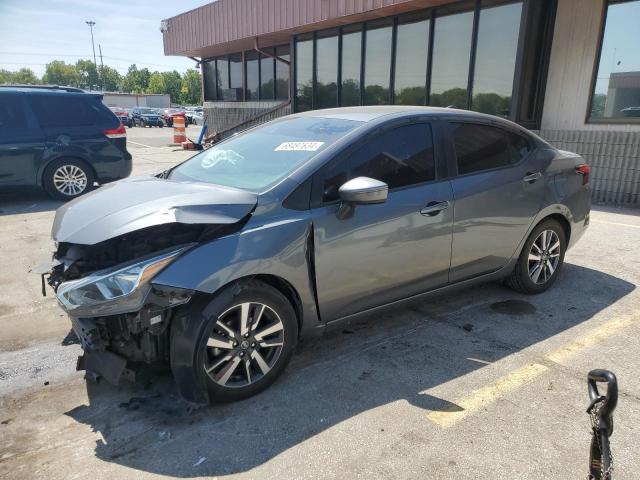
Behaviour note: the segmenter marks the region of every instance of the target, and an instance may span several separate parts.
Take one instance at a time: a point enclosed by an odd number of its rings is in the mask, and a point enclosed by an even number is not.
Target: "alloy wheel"
[[[278,314],[267,305],[257,302],[246,302],[231,307],[220,315],[207,341],[204,365],[205,372],[218,385],[229,388],[245,387],[256,382],[268,374],[279,360],[284,344],[284,325]]]
[[[80,194],[86,190],[88,181],[86,173],[79,167],[75,165],[62,165],[54,172],[53,179],[53,184],[57,191],[67,196],[75,196]]]
[[[558,266],[560,260],[561,248],[560,240],[556,232],[552,230],[544,230],[537,236],[532,245],[528,257],[528,274],[533,283],[540,285],[544,284],[552,277]]]

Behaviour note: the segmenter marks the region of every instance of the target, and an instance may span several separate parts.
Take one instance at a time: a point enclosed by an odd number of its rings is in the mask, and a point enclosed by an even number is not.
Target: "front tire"
[[[83,161],[76,159],[63,159],[65,158],[54,161],[46,167],[43,176],[43,186],[46,192],[53,198],[58,200],[67,201],[75,198],[91,190],[95,180],[93,172],[89,166]]]
[[[511,288],[519,292],[529,294],[536,294],[544,292],[553,285],[561,271],[567,246],[565,232],[560,223],[553,219],[549,219],[542,222],[532,231],[523,248],[515,268],[511,275],[506,280],[506,284]]]
[[[252,280],[235,284],[214,297],[203,298],[190,305],[188,313],[192,320],[197,319],[201,325],[198,344],[194,351],[193,363],[197,378],[202,378],[210,402],[226,402],[239,400],[257,394],[272,384],[283,371],[290,360],[297,342],[298,326],[296,314],[288,299],[276,289],[260,281]]]

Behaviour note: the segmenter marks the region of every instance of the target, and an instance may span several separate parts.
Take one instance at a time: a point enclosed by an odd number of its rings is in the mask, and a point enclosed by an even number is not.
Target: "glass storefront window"
[[[216,60],[217,68],[217,74],[216,78],[218,89],[218,100],[225,100],[225,93],[229,88],[228,62],[226,58],[219,58]]]
[[[522,10],[522,2],[480,9],[473,86],[472,110],[484,113],[508,117],[510,112],[521,14]]]
[[[640,42],[640,0],[618,3],[610,3],[607,7],[606,18],[601,47],[600,60],[594,84],[590,112],[590,120],[603,121],[609,119],[628,120],[640,121],[640,50],[638,46]]]
[[[273,57],[263,55],[261,58],[260,80],[261,84],[261,100],[274,100],[274,61]],[[273,49],[263,49],[267,52],[273,54]]]
[[[426,76],[430,25],[428,19],[416,22],[399,24],[397,28],[396,58],[394,87],[395,103],[407,105],[424,105],[426,101]]]
[[[467,12],[435,18],[434,44],[432,66],[430,104],[434,106],[466,108],[467,104],[467,90],[470,54],[472,36],[474,11]]]
[[[309,110],[313,108],[312,98],[313,90],[313,39],[298,41],[296,45],[296,110],[301,111]]]
[[[228,56],[229,64],[230,88],[235,89],[243,87],[242,80],[242,54],[238,53],[236,54],[232,54]]]
[[[275,61],[276,83],[276,99],[281,100],[285,100],[289,98],[289,65],[281,61]],[[276,47],[276,56],[290,62],[290,49],[288,45]]]
[[[328,108],[337,106],[338,92],[338,36],[335,35],[316,39],[316,79],[317,103],[316,108]]]
[[[259,64],[258,53],[254,51],[247,51],[245,55],[246,67],[246,101],[255,101],[259,99],[258,90],[260,84],[259,73]]]
[[[354,31],[356,32],[344,33],[342,39],[342,58],[341,62],[342,66],[341,71],[342,75],[341,86],[341,106],[355,106],[360,105],[360,98],[361,94],[360,83],[361,57],[362,49],[362,31]]]
[[[210,60],[202,63],[203,83],[204,89],[203,93],[204,101],[217,101],[217,92],[215,80],[216,78],[216,71],[215,60]]]
[[[364,105],[370,105],[389,104],[389,88],[391,68],[392,26],[390,25],[385,27],[373,28],[369,27],[366,32],[365,63],[364,84],[365,88]]]

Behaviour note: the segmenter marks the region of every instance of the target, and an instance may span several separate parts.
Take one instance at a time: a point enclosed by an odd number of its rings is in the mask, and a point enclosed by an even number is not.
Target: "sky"
[[[15,71],[25,67],[31,68],[37,76],[43,75],[47,63],[57,59],[73,64],[79,59],[93,59],[90,29],[84,22],[90,20],[97,22],[93,29],[96,53],[100,64],[98,44],[102,46],[104,64],[112,67],[124,74],[133,62],[140,68],[162,71],[175,70],[182,72],[195,66],[194,62],[186,57],[164,56],[162,34],[159,29],[161,20],[174,16],[210,2],[212,0],[126,0],[122,2],[105,0],[0,0],[0,69]]]

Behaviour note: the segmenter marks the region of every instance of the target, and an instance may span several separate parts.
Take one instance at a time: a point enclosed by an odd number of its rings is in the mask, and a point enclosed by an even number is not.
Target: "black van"
[[[89,191],[96,183],[101,184],[126,177],[130,174],[132,166],[131,157],[126,148],[126,130],[114,113],[101,102],[103,96],[68,87],[0,86],[0,191],[23,187],[42,186],[54,199],[69,200]]]

